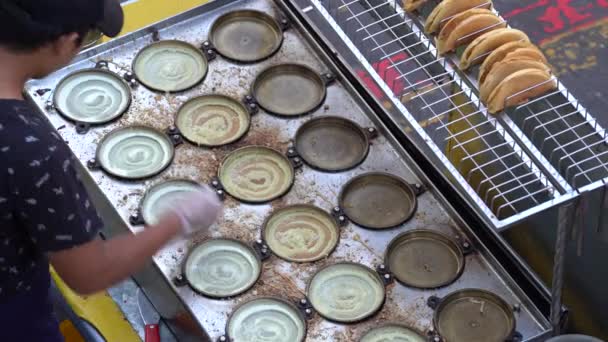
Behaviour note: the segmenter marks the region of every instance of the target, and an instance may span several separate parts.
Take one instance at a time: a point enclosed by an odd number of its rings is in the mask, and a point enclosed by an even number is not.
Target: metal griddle
[[[402,178],[410,184],[424,184],[428,191],[419,196],[415,215],[404,224],[395,228],[381,231],[364,229],[351,223],[341,229],[340,244],[326,260],[311,264],[293,264],[273,256],[264,262],[262,277],[253,289],[238,297],[228,300],[213,300],[199,295],[187,287],[177,287],[173,283],[190,248],[205,237],[175,241],[163,248],[136,279],[176,334],[187,341],[187,331],[199,330],[204,339],[214,340],[224,334],[227,318],[237,305],[260,296],[277,296],[295,302],[304,297],[307,282],[316,271],[330,264],[343,261],[357,262],[373,268],[381,263],[388,244],[397,234],[416,228],[430,228],[475,245],[474,252],[467,256],[464,271],[455,283],[437,290],[422,291],[395,283],[388,286],[386,303],[378,314],[368,320],[349,326],[332,323],[315,315],[308,322],[307,341],[354,341],[369,329],[382,323],[401,322],[421,332],[432,328],[433,312],[426,303],[430,296],[444,297],[451,292],[465,288],[479,288],[491,291],[519,309],[515,314],[516,329],[527,341],[548,334],[550,327],[548,321],[491,253],[486,246],[450,205],[391,133],[347,78],[330,60],[326,51],[321,48],[286,4],[280,0],[276,3],[267,0],[233,1],[217,0],[144,29],[83,52],[71,65],[45,79],[28,82],[26,90],[28,97],[48,118],[83,164],[94,157],[96,146],[102,136],[114,129],[131,124],[145,124],[164,131],[173,124],[174,115],[182,103],[200,94],[217,93],[241,99],[248,94],[257,75],[268,67],[283,63],[300,63],[308,66],[320,74],[331,72],[336,81],[327,87],[327,96],[321,107],[309,115],[288,119],[270,115],[262,110],[252,118],[251,129],[243,139],[232,145],[212,150],[184,144],[177,147],[173,164],[153,180],[144,182],[123,182],[106,176],[102,173],[90,173],[99,191],[120,217],[124,225],[120,227],[110,227],[105,233],[110,236],[127,231],[137,231],[144,228],[129,226],[126,219],[135,211],[146,189],[164,179],[185,178],[207,183],[216,175],[218,163],[228,152],[243,146],[261,144],[286,152],[298,128],[309,119],[326,115],[335,115],[347,118],[364,127],[376,127],[380,134],[374,141],[364,162],[351,170],[335,173],[322,173],[305,165],[297,172],[295,184],[287,195],[266,205],[242,204],[228,196],[224,217],[213,232],[213,237],[235,238],[248,243],[258,239],[263,222],[273,209],[291,204],[310,203],[330,212],[338,203],[340,190],[352,177],[368,172],[387,172]],[[100,60],[111,60],[110,68],[122,74],[129,70],[133,57],[154,38],[183,40],[200,47],[208,35],[211,23],[222,14],[238,9],[253,9],[265,12],[276,18],[284,15],[289,20],[290,28],[284,32],[284,39],[281,49],[271,57],[261,62],[249,65],[237,65],[219,57],[209,62],[209,71],[203,83],[179,94],[160,94],[140,85],[133,89],[133,102],[130,109],[121,119],[106,126],[93,128],[84,135],[77,133],[74,126],[58,115],[46,111],[47,96],[38,94],[40,89],[51,89],[69,72],[93,66]]]

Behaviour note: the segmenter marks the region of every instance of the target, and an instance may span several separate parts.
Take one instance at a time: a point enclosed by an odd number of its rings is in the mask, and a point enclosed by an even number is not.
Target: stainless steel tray
[[[247,95],[257,73],[271,65],[283,62],[304,63],[319,72],[333,72],[338,80],[328,87],[327,99],[322,107],[309,116],[288,120],[272,116],[262,111],[253,117],[251,131],[239,142],[231,146],[211,150],[186,144],[177,147],[175,161],[168,169],[152,180],[138,183],[120,181],[95,171],[89,173],[101,194],[121,217],[124,230],[135,232],[142,228],[129,226],[127,218],[135,212],[144,191],[152,185],[170,178],[186,178],[208,183],[215,174],[221,158],[235,148],[250,144],[260,144],[286,151],[298,127],[308,119],[328,114],[346,117],[364,126],[376,126],[381,134],[374,142],[364,163],[352,170],[333,174],[318,172],[306,166],[297,173],[295,184],[286,196],[267,205],[246,205],[227,197],[225,214],[211,235],[251,241],[259,238],[261,225],[271,209],[288,204],[310,203],[330,211],[337,204],[340,188],[355,175],[371,171],[391,172],[411,183],[424,184],[428,190],[418,198],[418,208],[414,218],[398,228],[384,231],[366,230],[351,224],[342,229],[339,246],[329,258],[318,263],[297,265],[274,257],[265,262],[261,280],[252,290],[237,298],[228,300],[213,300],[200,296],[187,287],[175,287],[173,278],[178,276],[189,247],[207,237],[201,235],[189,240],[172,241],[154,257],[154,264],[137,278],[162,315],[170,321],[183,320],[182,314],[187,313],[214,340],[224,333],[227,317],[236,305],[256,296],[271,295],[296,300],[303,297],[306,283],[316,269],[337,261],[352,261],[371,266],[381,263],[386,248],[391,238],[404,231],[417,228],[436,229],[452,236],[470,239],[477,252],[467,257],[464,273],[454,284],[438,290],[421,291],[394,284],[387,288],[387,302],[379,314],[367,321],[351,326],[334,324],[315,316],[309,323],[307,341],[352,341],[380,322],[397,321],[425,331],[431,328],[433,312],[425,303],[431,295],[443,296],[455,290],[465,288],[481,288],[494,292],[519,309],[516,313],[517,329],[528,341],[548,334],[550,327],[548,322],[467,225],[450,206],[391,134],[340,73],[331,65],[327,56],[288,12],[281,13],[275,4],[265,0],[227,1],[218,0],[82,53],[74,63],[45,79],[28,82],[26,95],[50,120],[83,164],[94,157],[96,145],[102,136],[113,129],[131,124],[145,124],[164,130],[173,124],[173,118],[180,104],[194,96],[215,92],[241,99]],[[284,33],[285,39],[280,51],[269,59],[253,65],[236,65],[219,57],[210,62],[209,73],[203,84],[185,92],[171,95],[155,93],[142,86],[134,88],[132,106],[120,120],[103,127],[93,128],[85,134],[77,133],[74,126],[46,106],[49,93],[41,95],[40,89],[52,89],[63,76],[72,71],[93,66],[98,60],[108,60],[122,68],[109,67],[120,72],[128,71],[134,55],[157,35],[162,39],[178,39],[200,45],[206,40],[209,28],[214,19],[225,12],[244,8],[261,10],[276,16],[287,16],[292,27]],[[109,236],[122,229],[112,227]]]

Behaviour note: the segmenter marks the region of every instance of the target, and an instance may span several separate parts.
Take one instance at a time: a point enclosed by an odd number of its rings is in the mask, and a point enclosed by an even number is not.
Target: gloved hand
[[[167,209],[167,213],[172,213],[179,217],[184,235],[189,235],[195,232],[208,229],[217,219],[221,211],[223,206],[215,191],[206,185],[201,187],[200,191],[188,192],[174,201]]]

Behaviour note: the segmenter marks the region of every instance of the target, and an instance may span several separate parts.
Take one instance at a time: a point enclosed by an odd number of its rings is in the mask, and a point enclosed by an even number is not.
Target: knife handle
[[[157,324],[147,324],[145,327],[145,342],[160,342],[159,325]]]

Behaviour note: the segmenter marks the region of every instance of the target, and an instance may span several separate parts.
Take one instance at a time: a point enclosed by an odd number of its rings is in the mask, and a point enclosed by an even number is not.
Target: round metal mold
[[[176,199],[180,198],[185,193],[198,191],[201,189],[201,185],[193,181],[184,179],[173,179],[156,184],[147,190],[141,201],[140,210],[141,219],[148,225],[153,225],[158,223],[160,219],[159,215],[172,205]]]
[[[205,55],[197,48],[189,43],[177,40],[163,40],[150,44],[139,51],[133,61],[132,69],[138,81],[147,87],[153,90],[165,92],[180,92],[191,88],[202,82],[206,75],[208,70],[208,61]]]
[[[82,51],[96,45],[99,43],[103,36],[103,34],[100,30],[96,29],[93,29],[86,33],[86,34],[83,39],[82,47]]]
[[[253,248],[238,240],[219,238],[205,241],[193,247],[190,251],[183,266],[183,275],[188,284],[193,290],[202,295],[213,298],[227,298],[239,295],[250,289],[258,280],[262,271],[262,263],[258,255]]]
[[[385,300],[385,284],[379,275],[373,270],[363,265],[349,262],[342,262],[327,266],[315,273],[307,285],[306,291],[309,302],[319,315],[333,322],[346,323],[356,323],[371,317],[381,309]]]
[[[262,146],[248,146],[238,149],[226,156],[221,163],[218,172],[218,177],[224,190],[232,196],[244,202],[251,203],[263,203],[271,201],[284,195],[291,189],[295,179],[295,171],[289,159],[274,149]]]
[[[53,94],[53,105],[63,117],[73,122],[94,125],[101,125],[117,119],[127,111],[131,103],[132,94],[129,85],[124,79],[112,72],[98,68],[89,68],[76,71],[67,75],[58,83]]]
[[[418,229],[405,232],[395,237],[388,245],[385,256],[385,263],[394,277],[400,282],[407,286],[424,289],[430,289],[442,287],[450,284],[460,277],[464,269],[465,262],[464,253],[460,247],[455,241],[445,234],[430,230]]]
[[[246,63],[251,63],[263,60],[271,56],[277,52],[282,45],[283,37],[282,29],[274,18],[262,12],[254,10],[239,10],[224,14],[214,21],[210,30],[209,40],[218,53],[228,59],[239,62]]]
[[[427,342],[428,338],[414,329],[402,324],[392,323],[388,323],[371,329],[364,333],[358,342],[382,342],[389,341],[412,342]]]
[[[285,341],[296,342],[300,342],[304,341],[307,331],[307,324],[305,318],[296,306],[285,300],[275,297],[260,297],[237,306],[228,319],[226,332],[230,341],[239,342],[263,341],[268,342],[281,342]]]
[[[409,220],[416,210],[417,198],[413,187],[400,178],[387,173],[373,172],[360,175],[350,180],[342,189],[339,198],[339,205],[349,219],[362,227],[373,229],[384,229],[397,226]]]
[[[465,289],[454,292],[439,300],[434,312],[433,323],[438,334],[447,341],[490,342],[504,342],[514,335],[516,323],[512,308],[500,297],[490,292],[479,289]]]
[[[189,100],[181,106],[176,117],[175,124],[183,137],[188,141],[194,144],[201,146],[215,147],[229,144],[236,141],[246,134],[249,129],[251,120],[249,113],[243,104],[229,97],[221,95],[203,95]]]
[[[332,216],[318,207],[300,204],[289,206],[273,211],[263,224],[262,235],[265,243],[276,256],[291,262],[313,262],[324,258],[331,254],[336,247],[339,241],[340,230],[338,224]]]
[[[326,95],[326,83],[320,75],[308,67],[300,64],[281,64],[267,68],[259,74],[254,82],[252,89],[252,94],[258,105],[269,113],[284,116],[297,116],[310,113],[320,106],[324,102]]]
[[[353,122],[343,118],[332,116],[325,116],[309,120],[305,123],[297,130],[294,143],[294,147],[297,153],[307,164],[316,169],[333,172],[344,171],[355,167],[363,162],[367,156],[369,151],[369,139],[368,135],[360,126]]]
[[[167,135],[148,126],[140,126],[136,125],[117,129],[112,131],[102,138],[97,147],[96,156],[96,162],[100,168],[110,175],[120,178],[132,180],[148,178],[157,175],[169,166],[173,160],[174,152],[174,145]]]

